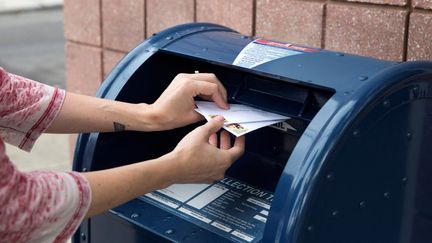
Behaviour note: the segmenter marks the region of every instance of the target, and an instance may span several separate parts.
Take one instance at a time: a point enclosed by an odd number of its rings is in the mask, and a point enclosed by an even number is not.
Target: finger
[[[220,90],[224,95],[226,98],[226,91],[221,81],[217,78],[215,74],[211,73],[196,73],[198,74],[193,74],[192,78],[196,80],[206,81],[209,82],[217,84],[220,89]]]
[[[227,92],[221,81],[217,78],[215,74],[211,73],[209,73],[207,74],[208,78],[207,80],[205,76],[203,79],[204,80],[208,82],[215,83],[218,87],[219,90],[223,97],[225,102],[227,102]]]
[[[200,95],[198,96],[204,100],[211,101],[215,102],[217,106],[221,108],[226,110],[229,109],[229,104],[224,101],[223,102],[223,103],[216,102],[215,100],[216,99],[212,97],[214,96],[204,95]]]
[[[204,118],[203,116],[194,110],[194,111],[191,112],[187,119],[187,121],[191,121],[188,123],[193,123],[203,120]]]
[[[201,129],[204,131],[206,138],[207,141],[211,135],[215,133],[223,126],[224,122],[225,119],[221,116],[216,116],[210,120],[205,124],[201,126]]]
[[[216,76],[215,74],[211,73],[198,73],[192,75],[192,79],[200,81],[204,81],[216,84],[218,87],[219,92],[221,93],[223,99],[227,104],[227,92],[225,88],[221,82]],[[224,108],[223,106],[222,108]]]
[[[216,182],[218,180],[212,179],[207,179],[203,182],[207,184],[212,184]]]
[[[229,108],[228,105],[222,96],[216,84],[204,81],[199,81],[195,80],[194,82],[193,80],[193,88],[192,93],[193,91],[193,96],[203,95],[203,97],[207,96],[211,97],[211,100],[215,102],[218,106],[222,108],[227,109]]]
[[[211,136],[210,134],[209,142],[210,144],[216,147],[217,145],[217,136],[216,134],[212,134]]]
[[[245,148],[245,136],[239,136],[241,137],[237,137],[235,141],[234,146],[228,150],[227,150],[232,157],[234,161],[241,157],[241,156],[244,152]]]
[[[224,150],[227,150],[231,148],[231,141],[230,134],[226,131],[222,131],[220,135],[220,148]]]
[[[213,83],[217,85],[220,92],[225,102],[227,103],[227,92],[226,90],[219,79],[217,78],[215,74],[211,73],[203,73],[187,74],[183,74],[185,73],[181,74],[181,77],[186,77],[195,80],[200,81],[204,81]]]

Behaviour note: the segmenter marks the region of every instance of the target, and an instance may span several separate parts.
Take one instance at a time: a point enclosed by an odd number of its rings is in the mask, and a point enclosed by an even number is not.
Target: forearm
[[[150,111],[150,106],[146,104],[133,104],[76,94],[67,92],[63,105],[57,116],[49,127],[46,132],[53,133],[76,133],[99,132],[107,132],[127,130],[132,130],[149,131],[154,130],[154,126],[157,124],[155,115]]]
[[[156,159],[133,164],[106,170],[100,171],[82,173],[87,179],[91,187],[92,195],[92,201],[89,210],[86,215],[86,217],[91,217],[121,204],[139,196],[155,190],[165,188],[175,181],[175,169],[171,168],[171,160],[176,159],[173,157],[168,155]]]

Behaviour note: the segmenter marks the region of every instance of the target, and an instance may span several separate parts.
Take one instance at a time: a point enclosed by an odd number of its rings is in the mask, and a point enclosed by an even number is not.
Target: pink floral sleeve
[[[0,206],[0,242],[65,242],[75,231],[89,208],[91,197],[90,185],[81,174],[74,172],[59,173],[55,172],[35,172],[25,173],[18,171],[7,157],[3,141],[7,142],[29,151],[40,134],[45,131],[56,116],[60,109],[65,96],[65,91],[36,82],[19,76],[8,73],[0,67]]]

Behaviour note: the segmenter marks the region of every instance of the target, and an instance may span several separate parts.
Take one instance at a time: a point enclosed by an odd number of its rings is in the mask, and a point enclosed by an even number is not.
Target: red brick
[[[100,0],[64,0],[64,30],[66,39],[89,44],[96,45],[101,45],[100,13]]]
[[[317,47],[321,47],[324,3],[312,2],[303,2],[280,0],[269,1],[265,0],[257,0],[256,19],[256,35],[272,39],[287,41],[293,43],[307,45]]]
[[[409,35],[408,46],[408,60],[432,60],[432,13],[426,14],[428,13],[412,13],[410,17]]]
[[[94,96],[97,90],[101,83],[102,77],[102,71],[101,48],[89,46],[68,42],[66,45],[66,80],[67,86],[69,91],[82,94],[90,95]]]
[[[408,0],[346,0],[344,1],[355,2],[373,3],[377,4],[392,5],[405,6],[408,2]]]
[[[129,51],[144,40],[145,35],[144,30],[144,22],[145,18],[144,13],[144,0],[102,0],[103,30],[103,46],[120,51]]]
[[[197,0],[196,13],[198,22],[210,22],[220,24],[229,27],[246,35],[252,35],[253,10],[253,0],[238,0],[234,1],[230,0]]]
[[[412,3],[413,7],[427,9],[432,9],[432,1],[430,0],[413,0]]]
[[[184,0],[180,1],[164,0],[147,0],[146,6],[147,10],[146,12],[147,14],[146,19],[147,17],[147,36],[151,36],[151,35],[160,31],[166,28],[176,25],[195,21],[194,20],[194,0]]]
[[[403,59],[405,23],[408,11],[389,8],[372,8],[365,6],[350,6],[330,4],[327,8],[326,34],[325,37],[325,47],[329,49],[390,60],[396,60],[400,61]]]
[[[107,76],[116,65],[125,55],[125,53],[121,52],[114,51],[108,50],[103,50],[103,63],[104,77],[106,78]]]

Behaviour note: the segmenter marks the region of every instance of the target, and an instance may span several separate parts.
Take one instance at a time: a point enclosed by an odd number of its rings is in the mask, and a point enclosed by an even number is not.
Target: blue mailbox
[[[203,23],[196,23],[173,27],[151,37],[138,46],[120,61],[99,89],[97,97],[135,103],[153,103],[178,73],[214,72],[228,90],[229,102],[244,104],[291,117],[291,120],[248,133],[245,154],[226,172],[226,178],[211,185],[177,185],[141,196],[103,214],[84,221],[74,237],[74,242],[286,242],[296,243],[317,242],[323,243],[356,242],[432,242],[432,62],[393,62],[245,36],[223,26]],[[78,138],[74,161],[74,171],[92,171],[110,168],[158,157],[172,150],[180,139],[197,125],[161,132],[130,132],[81,134]]]

